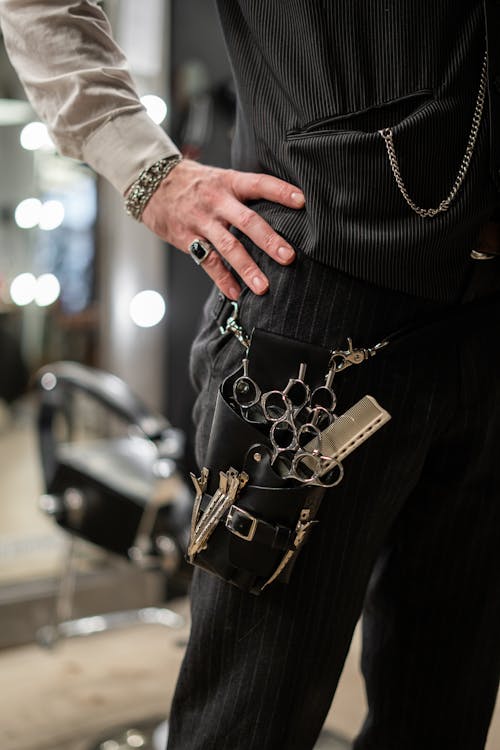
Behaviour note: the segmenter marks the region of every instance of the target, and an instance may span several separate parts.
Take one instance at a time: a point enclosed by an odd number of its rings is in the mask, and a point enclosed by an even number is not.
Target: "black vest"
[[[500,199],[493,177],[500,167],[500,151],[496,153],[497,133],[490,125],[495,81],[500,93],[498,50],[490,50],[490,93],[470,169],[461,190],[447,212],[432,218],[421,218],[408,207],[397,187],[379,129],[391,126],[402,175],[412,199],[423,208],[435,207],[449,194],[464,156],[479,89],[481,69],[486,48],[486,23],[483,0],[216,0],[236,80],[238,95],[238,110],[233,152],[234,168],[271,173],[303,188],[307,207],[299,212],[266,202],[255,203],[254,208],[299,251],[363,280],[428,298],[451,300],[458,292],[470,262],[470,256],[480,225],[490,218]],[[500,1],[488,0],[489,39],[498,47]]]

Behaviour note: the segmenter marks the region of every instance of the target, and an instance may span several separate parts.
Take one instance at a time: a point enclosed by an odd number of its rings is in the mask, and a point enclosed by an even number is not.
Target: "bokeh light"
[[[38,225],[41,217],[42,207],[40,200],[33,198],[29,198],[20,202],[16,208],[14,216],[16,224],[21,228],[25,229],[32,228]]]
[[[148,115],[156,124],[160,124],[165,120],[167,113],[167,104],[161,97],[151,94],[141,96],[141,102],[146,109]]]
[[[50,200],[45,202],[44,202],[41,208],[41,214],[39,224],[40,229],[47,231],[53,230],[60,226],[64,220],[64,206],[59,200]]]
[[[15,277],[11,283],[10,288],[10,296],[15,305],[24,306],[29,304],[34,300],[37,286],[37,281],[35,277],[32,273],[22,273]]]
[[[36,281],[35,301],[41,308],[53,304],[58,299],[61,290],[59,281],[55,275],[50,273],[40,275]]]
[[[27,150],[33,151],[41,149],[42,150],[55,150],[55,146],[48,132],[48,130],[45,123],[35,121],[27,124],[22,130],[20,136],[20,142],[22,147]]]
[[[137,326],[146,328],[155,326],[163,319],[166,309],[165,301],[161,294],[152,290],[144,290],[135,295],[130,303],[129,310],[130,316],[132,320]]]

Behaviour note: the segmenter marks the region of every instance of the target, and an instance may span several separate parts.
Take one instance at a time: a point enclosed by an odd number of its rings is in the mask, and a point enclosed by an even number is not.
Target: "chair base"
[[[184,618],[168,608],[152,607],[114,612],[64,621],[54,625],[47,625],[40,628],[36,634],[36,640],[42,647],[51,648],[59,641],[77,637],[83,637],[105,632],[113,631],[141,624],[151,624],[160,625],[172,629],[181,629],[185,623]]]

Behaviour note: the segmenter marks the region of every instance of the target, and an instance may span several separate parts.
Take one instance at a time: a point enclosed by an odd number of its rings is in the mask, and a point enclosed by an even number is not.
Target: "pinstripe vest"
[[[234,0],[216,0],[236,80],[238,95],[237,121],[233,150],[234,167],[270,173],[300,186],[306,195],[306,209],[298,212],[264,201],[253,207],[301,252],[358,278],[387,287],[433,299],[450,300],[457,294],[470,262],[469,256],[481,224],[491,216],[500,199],[489,171],[489,115],[487,106],[469,172],[461,189],[448,211],[433,218],[421,218],[408,207],[395,183],[379,128],[392,127],[402,173],[412,199],[423,208],[436,207],[450,192],[463,157],[472,122],[486,42],[483,3],[477,0]]]

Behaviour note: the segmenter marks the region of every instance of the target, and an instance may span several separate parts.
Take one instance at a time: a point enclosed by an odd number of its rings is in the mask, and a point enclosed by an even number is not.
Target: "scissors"
[[[336,395],[332,388],[334,377],[337,370],[337,364],[335,359],[332,359],[330,368],[325,377],[325,381],[324,385],[319,386],[312,391],[310,402],[311,408],[320,407],[332,413],[335,409],[337,401]]]
[[[262,393],[260,387],[248,374],[249,359],[245,357],[242,361],[243,369],[243,374],[236,379],[233,385],[233,396],[236,403],[240,408],[245,419],[252,422],[261,423],[266,421],[272,423],[289,418],[296,414],[308,403],[310,396],[310,390],[304,379],[307,364],[301,362],[298,378],[290,378],[283,391],[276,389]]]
[[[308,404],[310,397],[310,388],[305,382],[306,363],[301,363],[299,369],[298,378],[290,378],[286,386],[283,391],[273,390],[266,392],[261,398],[261,404],[264,415],[268,421],[275,422],[294,415],[301,411],[302,408]]]
[[[299,447],[303,448],[314,439],[317,439],[316,449],[320,450],[320,436],[321,432],[329,427],[336,418],[334,411],[337,402],[336,395],[332,389],[332,385],[336,370],[336,362],[332,360],[330,367],[325,377],[325,384],[315,388],[310,396],[310,400],[308,421],[301,426],[299,430],[298,439]]]
[[[322,406],[318,406],[308,410],[308,419],[298,428],[297,439],[299,447],[303,448],[314,440],[318,440],[315,448],[320,449],[321,435],[322,431],[328,428],[336,418],[334,414]]]
[[[309,484],[327,488],[334,487],[342,481],[344,474],[343,465],[336,459],[323,455],[318,451],[300,450],[296,451],[281,451],[273,463],[273,467],[283,479],[292,479],[303,484]]]
[[[233,397],[237,404],[242,410],[251,408],[260,402],[261,396],[261,390],[258,385],[248,374],[249,361],[246,357],[242,359],[243,370],[243,374],[237,378],[233,385]]]

